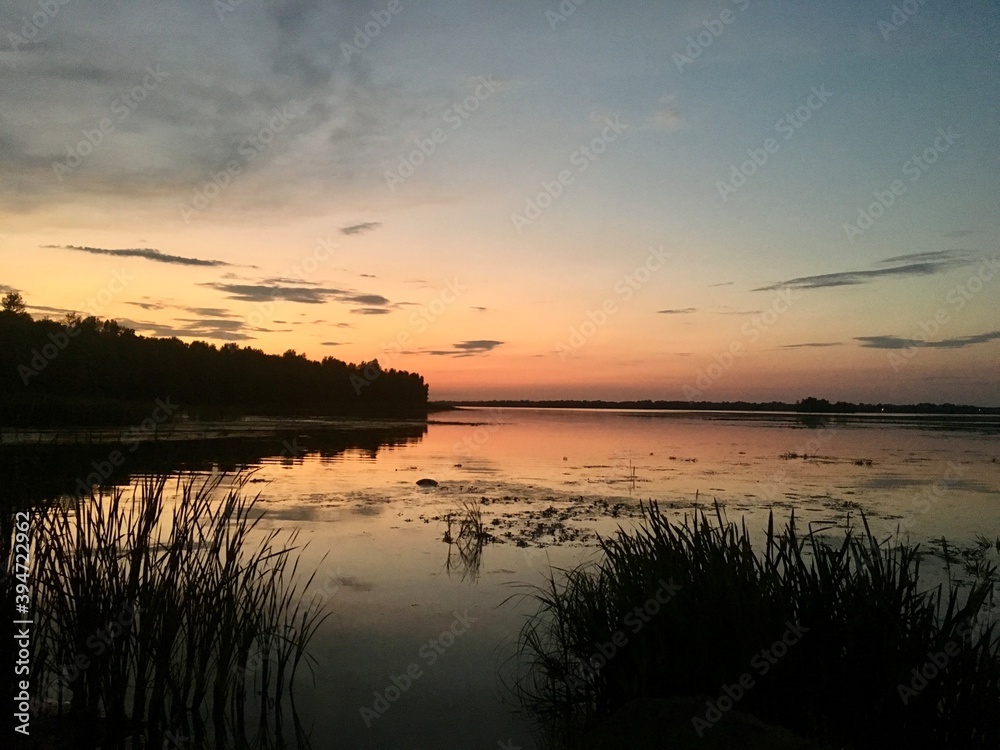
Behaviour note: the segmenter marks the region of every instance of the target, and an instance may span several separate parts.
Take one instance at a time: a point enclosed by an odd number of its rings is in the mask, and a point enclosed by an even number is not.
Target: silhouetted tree
[[[24,299],[20,293],[12,290],[5,295],[0,303],[0,310],[22,316],[27,314]]]
[[[175,338],[143,337],[115,321],[72,315],[62,322],[33,319],[10,310],[0,315],[0,424],[40,424],[62,422],[138,422],[148,415],[154,400],[169,398],[190,414],[206,416],[248,414],[418,416],[426,413],[428,388],[420,374],[382,369],[376,362],[354,365],[329,357],[317,362],[291,349],[279,356],[230,343],[219,348],[203,340],[187,344]]]

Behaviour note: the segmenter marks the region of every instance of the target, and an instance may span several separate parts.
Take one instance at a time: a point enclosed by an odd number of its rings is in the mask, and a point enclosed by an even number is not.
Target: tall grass
[[[644,507],[641,527],[602,540],[603,561],[593,565],[552,573],[546,585],[532,590],[540,608],[520,632],[520,670],[515,689],[527,710],[553,727],[558,742],[572,747],[573,738],[634,699],[694,696],[710,701],[749,672],[755,682],[735,706],[815,740],[856,748],[997,747],[1000,737],[1000,637],[988,619],[996,576],[995,565],[964,589],[950,582],[929,588],[920,575],[921,551],[898,541],[876,539],[863,516],[862,528],[849,528],[841,541],[828,542],[812,531],[800,535],[793,518],[778,532],[771,516],[761,550],[754,550],[746,525],[727,522],[719,511],[672,523],[653,502]],[[802,638],[762,675],[753,660],[787,631],[790,624],[803,626]],[[937,676],[904,701],[900,686],[910,687],[931,654],[954,653]],[[629,615],[649,601],[665,581],[677,587],[672,598],[644,623]],[[608,660],[600,656],[617,634],[626,641]]]
[[[248,732],[260,743],[280,732],[283,701],[301,664],[309,659],[307,645],[326,615],[301,598],[313,579],[299,577],[296,535],[257,528],[261,517],[245,488],[250,477],[244,473],[222,488],[223,475],[178,484],[179,496],[170,509],[165,502],[166,476],[147,478],[128,498],[122,490],[78,500],[36,514],[32,568],[37,628],[36,642],[36,698],[58,712],[100,719],[106,733],[154,738],[167,731],[196,738],[195,745],[223,747],[246,744]],[[248,727],[247,712],[255,713],[259,724],[254,732]]]

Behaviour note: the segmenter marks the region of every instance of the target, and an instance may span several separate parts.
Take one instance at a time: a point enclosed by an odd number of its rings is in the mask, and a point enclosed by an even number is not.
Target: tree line
[[[291,349],[280,355],[266,354],[260,349],[228,343],[220,347],[200,340],[188,344],[176,338],[144,337],[115,321],[69,314],[64,321],[34,320],[26,311],[21,295],[11,292],[3,300],[0,311],[0,424],[15,425],[129,423],[159,400],[169,398],[188,416],[209,418],[248,415],[303,416],[421,416],[426,414],[428,387],[421,375],[396,369],[383,370],[377,360],[352,364],[328,356],[317,362]]]

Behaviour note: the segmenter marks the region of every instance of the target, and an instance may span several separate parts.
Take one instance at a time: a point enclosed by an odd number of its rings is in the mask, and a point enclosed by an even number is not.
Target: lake
[[[259,493],[265,528],[299,529],[305,569],[317,569],[315,587],[332,613],[314,640],[315,678],[298,687],[298,711],[316,747],[397,748],[532,748],[538,746],[532,723],[522,716],[502,680],[511,678],[518,629],[533,606],[524,584],[541,584],[550,566],[569,567],[594,558],[598,536],[635,522],[640,501],[654,499],[679,518],[692,513],[696,503],[762,533],[770,511],[782,525],[794,513],[800,528],[827,528],[833,534],[865,513],[877,536],[899,533],[921,543],[943,535],[958,543],[1000,536],[1000,422],[996,417],[829,416],[786,414],[469,408],[432,414],[427,424],[257,420],[221,428],[206,440],[189,424],[155,444],[125,450],[111,480],[126,485],[153,471],[202,474],[243,468],[254,471],[249,488]],[[66,456],[66,445],[17,446],[46,435],[6,436],[7,451],[23,451],[19,461],[5,461],[6,481],[25,499],[52,495],[101,470],[113,445],[97,443]],[[459,529],[472,510],[497,541],[485,544],[463,544]],[[434,479],[438,486],[418,487],[419,479]]]

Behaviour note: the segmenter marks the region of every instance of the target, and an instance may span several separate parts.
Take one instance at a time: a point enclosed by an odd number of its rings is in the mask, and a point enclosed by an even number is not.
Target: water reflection
[[[140,442],[117,442],[114,435],[87,434],[92,442],[8,442],[0,447],[0,500],[19,506],[28,506],[67,495],[88,495],[93,484],[108,487],[130,485],[136,478],[159,474],[219,472],[232,473],[268,462],[275,462],[288,466],[300,463],[307,457],[317,458],[322,463],[341,459],[346,452],[357,452],[362,459],[375,460],[383,449],[416,445],[427,433],[427,422],[368,422],[364,423],[280,423],[248,430],[215,431],[206,426],[196,431],[175,432],[169,439]]]
[[[486,528],[480,503],[475,500],[468,499],[462,501],[456,511],[446,515],[444,519],[447,525],[443,540],[449,547],[445,566],[449,576],[453,571],[460,572],[462,580],[477,583],[479,579],[484,547],[497,539]]]

